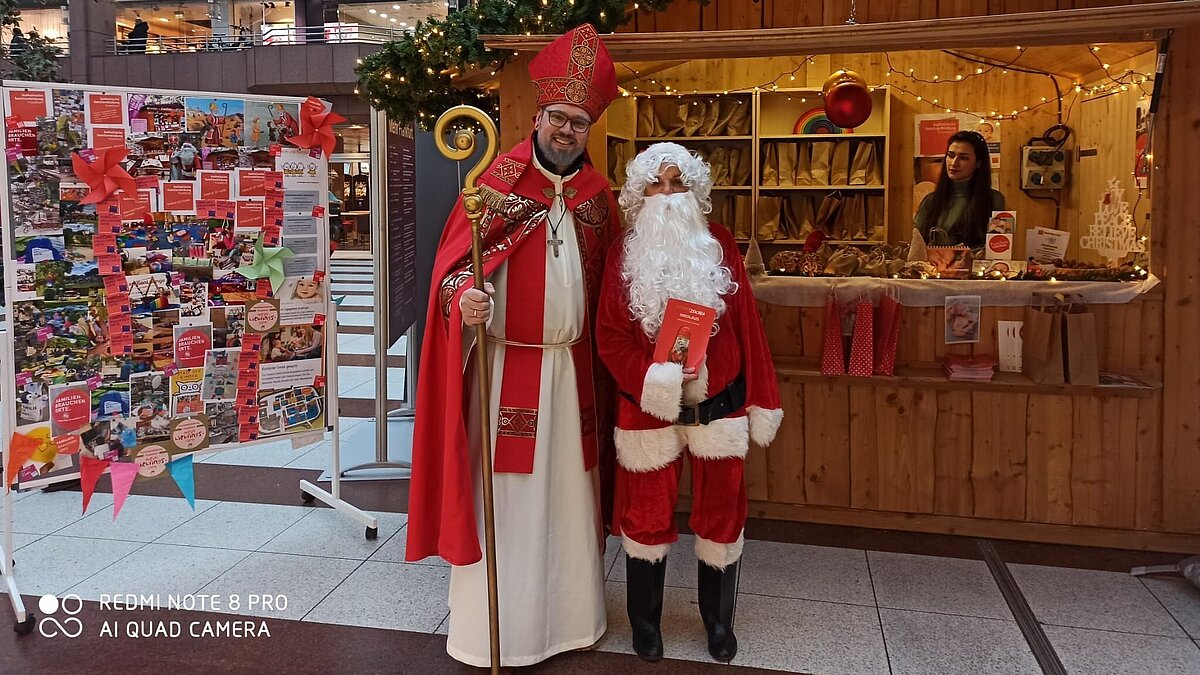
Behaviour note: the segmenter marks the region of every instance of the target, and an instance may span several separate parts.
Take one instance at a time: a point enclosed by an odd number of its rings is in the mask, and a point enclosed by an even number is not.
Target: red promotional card
[[[217,200],[214,206],[217,214],[217,217],[228,220],[234,220],[236,216],[236,202],[226,199],[222,200]]]
[[[245,169],[238,169],[238,195],[241,197],[260,197],[264,196],[266,188],[267,171],[263,170]]]
[[[265,223],[265,216],[262,202],[244,201],[238,201],[236,209],[236,227],[243,229],[261,229]]]
[[[282,208],[272,208],[268,207],[265,212],[266,213],[265,218],[266,218],[265,225],[271,227],[282,228],[284,219]]]
[[[128,294],[129,288],[125,276],[119,277],[106,277],[103,281],[108,295]]]
[[[265,205],[268,210],[275,209],[282,210],[284,203],[284,195],[282,189],[267,188],[265,196]]]
[[[120,215],[118,206],[116,212],[112,212],[102,211],[98,217],[98,224],[97,233],[117,235],[121,234],[122,230],[122,220]],[[116,206],[115,199],[112,203]]]
[[[205,218],[217,218],[217,200],[213,199],[200,199],[195,202],[196,211],[199,216]]]
[[[73,434],[64,434],[54,437],[52,440],[59,454],[68,455],[73,455],[78,454],[81,448],[81,437]]]
[[[93,235],[93,256],[117,253],[117,242],[116,235],[110,232],[105,233],[97,233]]]
[[[686,368],[699,368],[703,361],[716,313],[714,308],[687,302],[673,298],[669,298],[664,312],[662,326],[657,340],[654,361],[660,363],[672,362],[681,364]]]
[[[33,156],[38,154],[37,132],[36,128],[19,127],[6,130],[6,142],[9,162],[21,156]]]
[[[8,109],[11,118],[15,118],[18,124],[36,124],[38,118],[49,116],[49,91],[45,90],[8,90]]]
[[[90,147],[97,152],[109,148],[116,148],[125,147],[126,143],[126,132],[124,127],[90,127],[89,132],[91,139]]]
[[[191,181],[175,181],[162,183],[164,211],[175,213],[192,213],[196,211],[195,190],[195,183]]]
[[[919,140],[918,156],[940,156],[946,153],[949,136],[959,131],[960,125],[958,117],[948,116],[944,118],[918,120]]]
[[[139,190],[137,194],[131,195],[123,192],[117,196],[122,219],[131,220],[142,220],[150,215],[152,209],[150,196],[152,196],[148,190]]]
[[[160,190],[160,180],[157,176],[149,175],[144,175],[135,177],[135,182],[139,190]]]
[[[118,94],[87,93],[87,101],[89,112],[89,124],[96,125],[124,125],[123,111],[124,107],[123,96]]]
[[[107,254],[100,256],[96,256],[96,262],[100,276],[119,275],[124,275],[120,254]]]
[[[230,173],[225,171],[203,171],[198,171],[200,186],[200,200],[229,200],[231,195]]]
[[[268,171],[265,175],[265,184],[267,189],[283,189],[283,171]]]

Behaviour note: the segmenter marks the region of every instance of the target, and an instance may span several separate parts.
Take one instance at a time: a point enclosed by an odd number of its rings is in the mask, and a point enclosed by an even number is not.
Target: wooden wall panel
[[[934,451],[938,409],[936,392],[905,388],[880,387],[875,389],[876,429],[880,439],[879,468],[881,478],[879,486],[879,509],[923,513],[933,512],[935,472]]]
[[[785,384],[779,389],[785,415],[772,448],[781,447],[785,452],[774,452],[768,455],[767,491],[771,501],[787,503],[805,503],[806,491],[805,469],[808,427],[815,426],[809,413],[808,400],[802,384]],[[820,401],[813,404],[820,408]]]
[[[822,25],[823,19],[823,5],[809,0],[763,0],[764,25],[777,28],[785,27]]]
[[[878,509],[880,477],[879,464],[879,453],[886,450],[886,443],[881,444],[876,421],[875,391],[873,387],[855,386],[849,388],[850,458],[851,507],[865,509]]]
[[[1026,492],[1026,519],[1037,522],[1068,524],[1072,523],[1072,450],[1074,446],[1072,403],[1072,397],[1041,395],[1030,395],[1028,402],[1028,433],[1027,448],[1028,476]]]
[[[764,327],[769,348],[773,357],[800,357],[804,355],[801,321],[801,316],[805,312],[805,308],[788,307],[759,302],[758,304]]]
[[[1026,491],[1026,408],[1028,396],[1024,394],[1005,394],[985,392],[972,392],[973,436],[973,454],[972,477],[975,499],[974,516],[1017,520],[1024,520]]]
[[[806,385],[804,397],[804,493],[808,503],[831,505],[849,505],[851,429],[849,407],[849,387],[842,385]]]
[[[973,457],[973,431],[971,397],[970,392],[952,391],[942,391],[937,393],[937,420],[933,447],[934,457],[934,491],[933,512],[946,515],[971,516],[974,510],[974,488],[971,476]]]

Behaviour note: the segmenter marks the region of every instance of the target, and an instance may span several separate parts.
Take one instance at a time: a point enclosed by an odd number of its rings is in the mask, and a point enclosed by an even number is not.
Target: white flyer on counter
[[[1049,264],[1067,257],[1067,250],[1070,237],[1070,232],[1041,227],[1037,227],[1027,231],[1026,240],[1026,257],[1031,257],[1038,263]]]

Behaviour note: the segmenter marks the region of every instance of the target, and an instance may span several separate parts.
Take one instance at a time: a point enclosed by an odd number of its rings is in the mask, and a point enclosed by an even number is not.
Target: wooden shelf
[[[759,246],[768,245],[802,245],[806,243],[806,240],[790,239],[776,239],[774,240],[762,240],[758,241]],[[736,243],[747,244],[752,240],[748,238],[735,238]]]
[[[738,136],[682,136],[660,137],[637,137],[633,140],[637,142],[679,142],[684,141],[701,142],[724,141],[751,141],[754,137],[750,135],[740,135]]]
[[[760,134],[759,138],[764,141],[775,140],[826,140],[883,139],[888,135],[881,133],[854,133],[851,134]]]
[[[628,142],[634,140],[630,137],[625,135],[614,133],[610,131],[606,134],[609,139],[615,139]]]
[[[859,377],[844,375],[827,376],[821,373],[819,364],[805,359],[782,357],[774,359],[777,375],[783,379],[804,383],[880,387],[999,392],[1070,396],[1151,398],[1163,385],[1139,373],[1133,376],[1147,383],[1147,387],[1118,386],[1052,385],[1034,383],[1020,373],[996,372],[991,382],[954,381],[947,379],[940,366],[923,366],[898,367],[894,377],[879,376]]]
[[[854,191],[887,190],[885,185],[868,186],[866,185],[831,185],[787,186],[759,185],[760,190],[798,190],[821,191],[850,190]]]
[[[723,190],[728,191],[747,190],[751,190],[753,186],[715,186],[715,185],[710,188],[714,191],[718,191]]]

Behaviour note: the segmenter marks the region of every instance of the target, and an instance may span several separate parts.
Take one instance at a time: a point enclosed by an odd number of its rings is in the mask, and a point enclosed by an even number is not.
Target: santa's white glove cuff
[[[764,409],[757,406],[749,406],[747,410],[749,421],[749,432],[752,441],[760,447],[766,447],[773,441],[784,417],[782,409]]]
[[[683,389],[683,368],[680,363],[652,363],[645,374],[640,403],[641,409],[649,415],[667,422],[674,422],[679,418]]]

